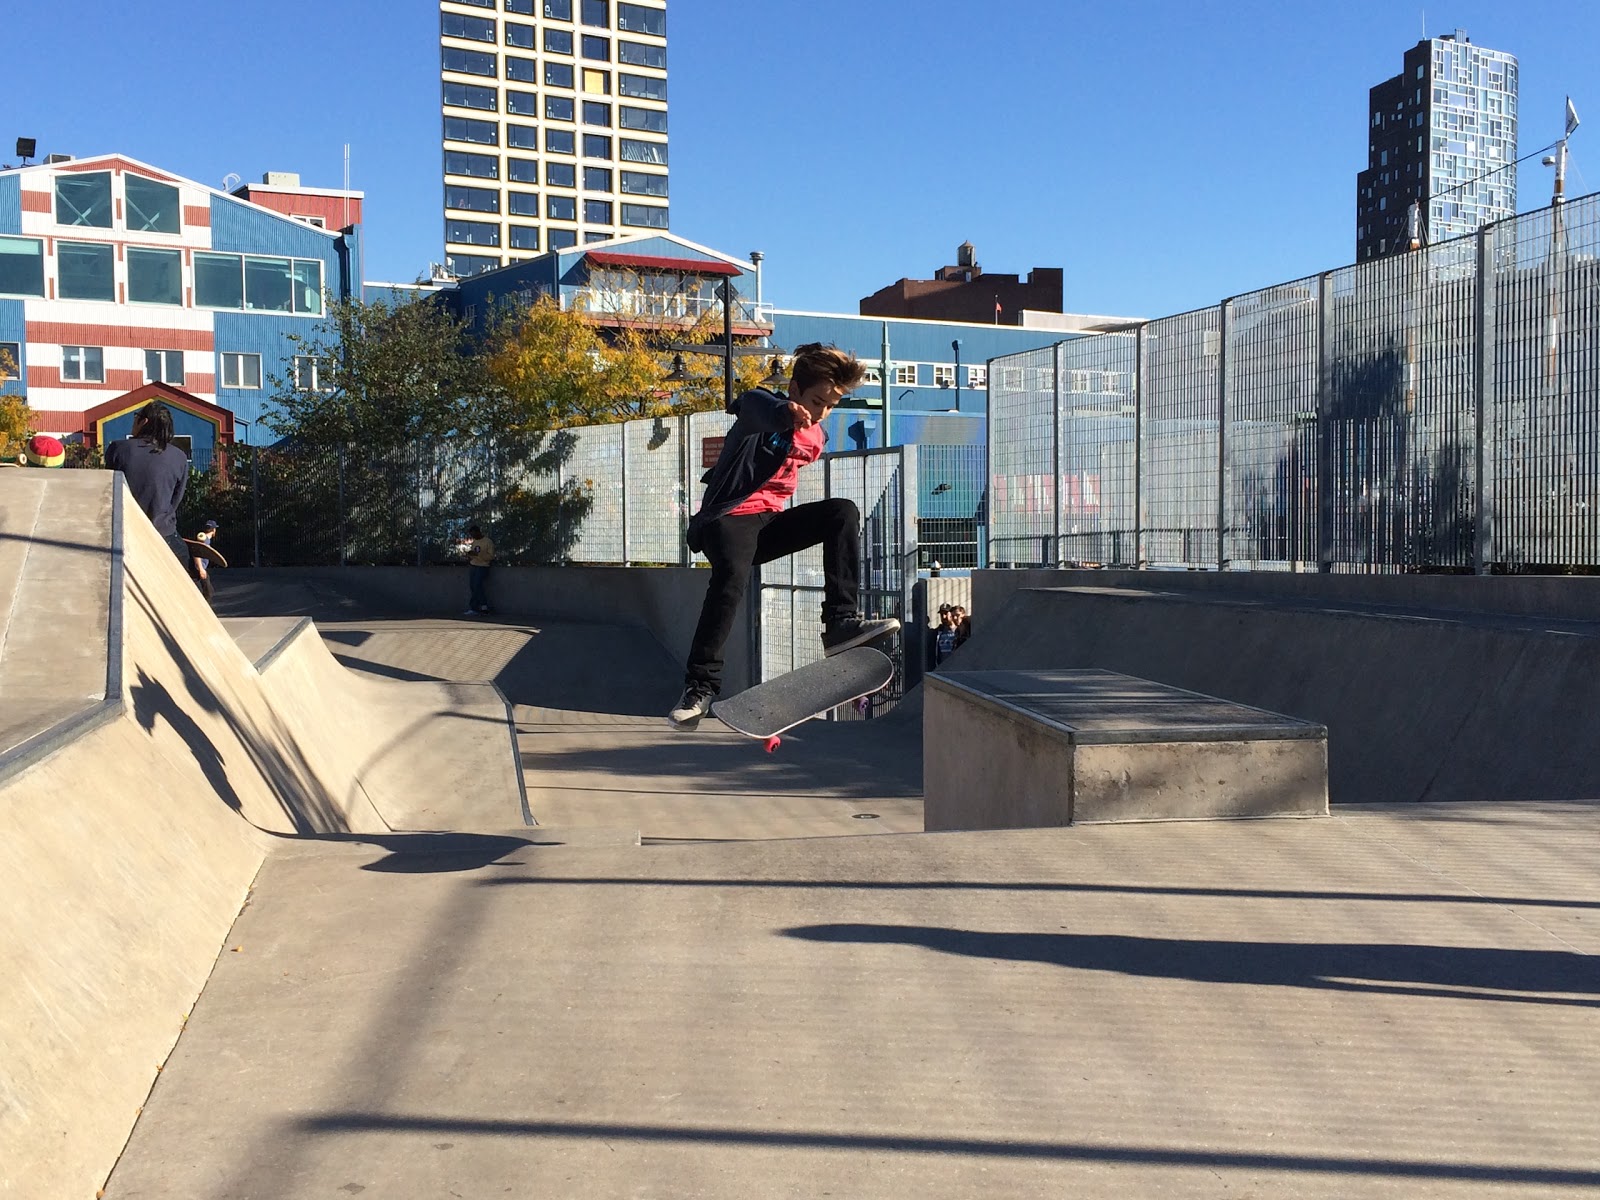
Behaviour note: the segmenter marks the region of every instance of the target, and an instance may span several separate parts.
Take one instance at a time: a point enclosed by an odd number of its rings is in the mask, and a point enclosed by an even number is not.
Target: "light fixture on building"
[[[686,371],[682,354],[674,354],[672,371],[662,378],[664,383],[681,384],[688,381],[690,377]]]
[[[23,165],[27,165],[27,160],[35,156],[37,151],[37,143],[35,138],[18,137],[16,141],[15,150],[16,155],[23,160]]]
[[[770,361],[770,367],[768,375],[761,380],[761,386],[771,389],[781,388],[790,381],[782,366],[781,358],[774,356]]]

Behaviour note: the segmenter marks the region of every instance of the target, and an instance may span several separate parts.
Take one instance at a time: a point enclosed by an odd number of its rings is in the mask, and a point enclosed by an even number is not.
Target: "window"
[[[240,255],[195,251],[194,259],[195,303],[197,307],[228,309],[243,309],[242,259]]]
[[[586,100],[583,104],[583,120],[585,124],[606,127],[611,126],[611,106],[605,103]]]
[[[494,156],[467,152],[446,150],[445,155],[445,172],[449,174],[480,178],[499,179],[499,160]]]
[[[495,122],[460,117],[444,116],[444,139],[486,145],[499,145],[498,126]]]
[[[917,385],[917,364],[907,364],[894,366],[894,384],[899,385]]]
[[[125,176],[126,226],[129,231],[177,234],[181,232],[180,194],[178,188],[131,174]]]
[[[508,180],[512,182],[537,184],[539,180],[538,169],[538,162],[533,160],[514,158],[507,158],[507,164]]]
[[[967,367],[967,382],[969,387],[977,389],[987,387],[988,369],[986,364]]]
[[[609,0],[582,0],[581,7],[581,13],[582,23],[587,26],[606,28],[610,27]]]
[[[446,257],[446,270],[455,277],[468,277],[495,269],[502,265],[498,256],[450,253]]]
[[[622,211],[622,224],[628,226],[667,229],[668,225],[668,208],[628,203],[623,203],[621,207]]]
[[[571,131],[545,129],[545,148],[547,153],[572,155],[576,153],[576,145],[575,134]]]
[[[146,382],[159,382],[181,387],[185,382],[183,352],[175,350],[145,350],[144,355],[144,377]]]
[[[599,200],[585,200],[584,205],[584,221],[590,224],[611,225],[613,220],[613,206],[611,202]]]
[[[292,358],[292,385],[296,390],[305,391],[321,390],[319,376],[324,373],[319,370],[319,362],[315,356],[297,355]]]
[[[668,164],[668,149],[666,144],[624,138],[619,141],[620,158],[624,161],[663,165]]]
[[[499,213],[499,192],[495,190],[457,185],[447,185],[445,189],[445,203],[447,208],[486,213]]]
[[[549,19],[567,21],[572,21],[572,7],[571,0],[545,0],[543,8],[544,16]]]
[[[585,134],[583,140],[583,152],[585,157],[592,158],[610,159],[612,155],[612,140],[609,136],[593,134]]]
[[[539,213],[538,195],[534,193],[513,192],[508,194],[508,212],[513,215],[538,217]]]
[[[494,0],[453,0],[453,2],[481,8],[488,8],[492,9],[494,6]]]
[[[129,302],[181,305],[183,300],[181,251],[137,248],[130,247],[126,252],[128,279],[128,298]]]
[[[880,374],[878,368],[874,367],[865,367],[862,382],[860,386],[865,387],[868,385],[880,386]]]
[[[545,115],[547,120],[570,121],[575,120],[575,101],[569,97],[547,96],[545,102]]]
[[[513,115],[537,117],[538,113],[538,98],[536,93],[512,90],[508,90],[505,94],[506,100],[506,113]]]
[[[500,246],[500,226],[496,223],[459,220],[446,220],[446,239],[447,243],[496,247]]]
[[[538,150],[538,130],[536,126],[530,126],[508,123],[506,127],[507,147],[533,150]]]
[[[535,11],[533,0],[505,0],[503,7],[506,12],[521,15],[533,16]]]
[[[0,294],[34,296],[44,296],[43,249],[40,239],[0,236]]]
[[[610,44],[610,39],[591,35],[584,35],[581,40],[582,57],[586,59],[609,62],[611,57]]]
[[[617,61],[622,64],[666,70],[666,47],[651,45],[624,40],[619,40]]]
[[[640,130],[666,134],[668,130],[668,115],[666,111],[641,108],[622,104],[619,114],[619,124],[623,129]]]
[[[97,172],[88,174],[61,174],[56,179],[55,211],[57,224],[102,228],[110,228],[112,224],[111,172]]]
[[[571,65],[546,62],[545,67],[544,79],[546,86],[570,89],[574,88],[574,69]]]
[[[666,14],[664,10],[631,3],[622,2],[618,6],[617,28],[624,31],[639,33],[660,37],[666,37]]]
[[[574,50],[574,36],[572,32],[567,30],[546,29],[544,36],[544,49],[547,54],[573,55]]]
[[[21,353],[21,344],[17,342],[0,342],[0,381],[12,380],[20,377]]]
[[[244,261],[245,307],[246,311],[270,311],[293,312],[294,292],[291,281],[291,263],[290,259],[246,257]]]
[[[548,232],[548,248],[553,251],[571,248],[577,244],[577,236],[574,230],[556,229]]]
[[[583,90],[586,94],[597,95],[610,95],[610,77],[609,72],[586,68],[583,72]]]
[[[539,247],[539,230],[533,227],[519,226],[510,227],[510,248],[514,249],[538,251]]]
[[[527,83],[537,83],[537,65],[536,60],[506,55],[505,76],[508,81]]]
[[[220,355],[221,363],[221,378],[223,387],[251,390],[261,389],[262,383],[261,355],[252,353],[225,352]]]
[[[498,106],[495,89],[478,85],[452,82],[445,82],[443,86],[443,98],[446,105],[469,108],[485,111],[496,111]]]
[[[548,200],[548,215],[550,219],[570,221],[576,220],[576,202],[574,198],[551,196]]]
[[[621,172],[621,191],[625,194],[645,195],[665,198],[668,194],[668,176],[625,170]]]
[[[547,163],[545,170],[546,182],[547,186],[570,188],[576,188],[576,168],[573,164]]]
[[[77,346],[63,346],[61,376],[64,381],[104,383],[103,349],[99,347]]]
[[[114,250],[110,244],[61,242],[57,244],[58,296],[63,299],[101,300],[110,301],[115,299],[114,265]]]
[[[492,53],[449,47],[442,49],[442,66],[445,71],[492,77],[497,74],[497,56]]]
[[[955,386],[955,367],[951,365],[934,365],[933,380],[936,387],[949,388]]]
[[[585,167],[583,173],[583,186],[586,191],[603,192],[611,192],[613,188],[613,172],[607,168]]]
[[[496,24],[495,19],[448,12],[441,12],[441,31],[444,36],[483,42],[496,42]]]
[[[618,78],[618,93],[624,96],[661,101],[667,101],[667,83],[665,79],[637,75],[621,71]]]
[[[506,21],[504,32],[504,41],[507,46],[518,48],[535,49],[535,30],[534,26],[516,22]]]

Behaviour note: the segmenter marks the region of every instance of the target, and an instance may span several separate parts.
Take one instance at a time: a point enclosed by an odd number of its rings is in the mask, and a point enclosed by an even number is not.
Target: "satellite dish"
[[[242,177],[235,173],[228,173],[223,178],[221,186],[221,190],[225,192],[230,193],[242,183]]]

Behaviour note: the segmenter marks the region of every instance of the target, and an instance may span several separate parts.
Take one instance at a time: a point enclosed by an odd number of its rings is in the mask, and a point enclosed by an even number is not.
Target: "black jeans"
[[[721,517],[705,525],[703,550],[711,565],[710,580],[686,666],[685,681],[687,686],[704,685],[720,693],[724,648],[753,567],[819,544],[823,547],[825,591],[822,612],[824,624],[856,613],[860,564],[860,518],[855,504],[848,499],[834,498],[793,507],[781,512]]]

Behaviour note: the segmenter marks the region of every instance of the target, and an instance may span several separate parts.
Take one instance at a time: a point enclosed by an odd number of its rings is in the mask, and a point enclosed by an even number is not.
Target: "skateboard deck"
[[[748,737],[768,739],[768,751],[776,747],[779,735],[798,724],[823,715],[832,709],[873,694],[888,685],[893,676],[893,664],[885,654],[869,646],[859,646],[799,668],[712,704],[711,713],[730,728]]]
[[[197,539],[182,538],[191,556],[207,561],[209,564],[224,567],[228,566],[227,559],[213,546]]]

